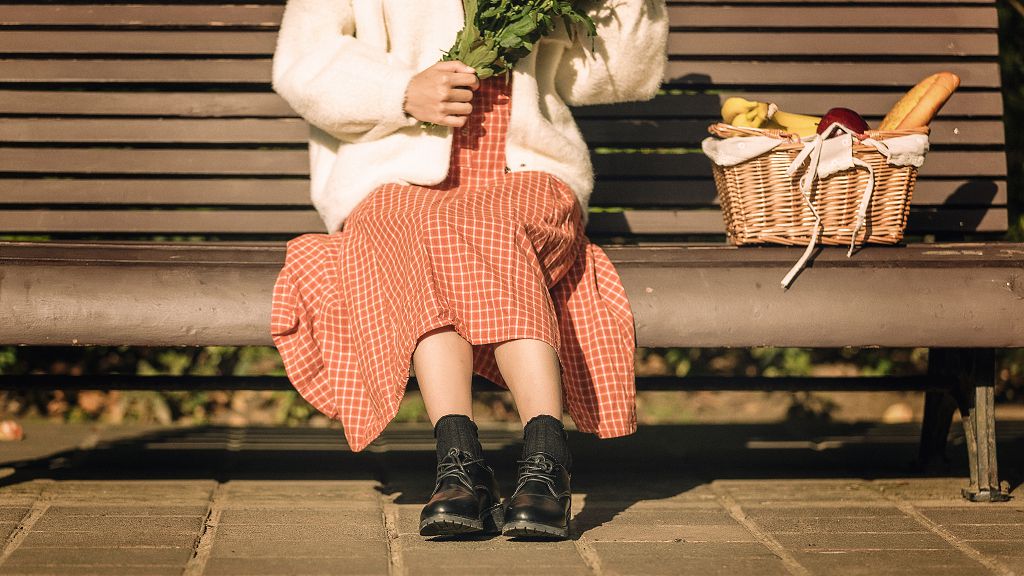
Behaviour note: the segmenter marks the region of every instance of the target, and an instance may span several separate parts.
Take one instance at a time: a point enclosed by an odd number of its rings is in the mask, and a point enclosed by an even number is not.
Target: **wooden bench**
[[[954,410],[962,412],[972,476],[962,495],[973,500],[999,500],[1005,496],[998,480],[993,417],[994,349],[1024,346],[1024,245],[999,241],[1007,228],[1007,189],[995,4],[985,0],[879,3],[826,1],[806,6],[773,0],[670,3],[673,28],[665,93],[648,102],[578,108],[575,115],[593,149],[597,179],[587,234],[604,247],[621,273],[636,316],[638,345],[646,347],[870,346],[931,348],[929,374],[905,378],[639,378],[640,389],[927,389],[920,455],[922,467],[942,461]],[[307,127],[269,87],[271,57],[282,5],[219,3],[23,5],[0,6],[0,187],[0,326],[0,343],[29,345],[269,345],[270,292],[289,237],[324,230],[307,197]],[[915,191],[906,247],[867,247],[848,260],[841,248],[822,249],[787,293],[778,284],[801,248],[727,246],[707,159],[698,148],[728,95],[774,101],[786,110],[820,115],[831,106],[851,107],[876,124],[896,99],[916,81],[941,68],[960,74],[963,86],[932,124],[932,146]],[[2,376],[3,387],[124,388],[291,388],[281,377],[140,377],[97,374],[84,376]]]

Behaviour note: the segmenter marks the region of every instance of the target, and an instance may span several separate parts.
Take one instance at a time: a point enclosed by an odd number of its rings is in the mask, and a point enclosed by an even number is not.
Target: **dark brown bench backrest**
[[[282,240],[304,232],[324,231],[308,199],[306,125],[269,89],[270,65],[282,4],[168,3],[162,4],[0,5],[0,234],[101,238],[185,236],[208,240]],[[665,93],[648,102],[585,107],[573,110],[592,149],[597,182],[587,234],[598,241],[724,237],[708,162],[698,148],[724,99],[732,95],[777,102],[783,110],[821,115],[832,106],[853,107],[875,124],[906,89],[932,72],[949,69],[962,77],[962,86],[932,125],[932,146],[915,191],[908,235],[934,234],[943,238],[1006,232],[1007,192],[995,5],[989,1],[818,2],[814,3],[733,0],[721,3],[670,1],[672,28]]]

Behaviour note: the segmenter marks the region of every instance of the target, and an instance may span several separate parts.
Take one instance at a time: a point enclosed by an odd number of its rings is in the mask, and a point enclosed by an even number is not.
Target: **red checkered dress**
[[[448,324],[473,345],[473,372],[506,387],[493,356],[494,343],[521,338],[539,339],[556,348],[561,365],[565,404],[578,429],[607,438],[636,431],[634,365],[635,339],[633,316],[621,279],[604,251],[586,237],[581,225],[581,208],[570,186],[545,171],[506,171],[504,148],[511,101],[511,80],[500,74],[483,80],[473,99],[473,110],[463,128],[455,128],[448,177],[437,186],[389,184],[380,185],[355,207],[336,234],[303,234],[287,242],[286,261],[273,289],[271,333],[292,384],[319,412],[341,421],[350,448],[359,451],[375,439],[396,414],[410,375],[412,353],[421,334]]]

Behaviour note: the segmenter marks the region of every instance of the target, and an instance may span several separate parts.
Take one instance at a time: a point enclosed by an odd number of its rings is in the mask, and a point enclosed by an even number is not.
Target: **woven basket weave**
[[[806,163],[790,177],[785,173],[804,146],[797,135],[774,130],[738,127],[722,123],[709,126],[709,132],[722,138],[754,135],[776,137],[788,141],[761,155],[732,166],[721,166],[711,162],[715,182],[729,240],[736,245],[772,243],[791,245],[806,245],[811,240],[815,225],[815,218],[800,191],[799,182],[807,168]],[[902,240],[917,174],[916,166],[890,166],[883,154],[871,146],[854,143],[853,156],[870,164],[874,172],[874,187],[865,224],[857,234],[856,243],[896,244]],[[857,220],[857,209],[870,178],[866,169],[852,168],[815,181],[809,198],[822,218],[822,229],[817,242],[829,245],[850,245]],[[867,130],[868,136],[877,140],[913,134],[929,134],[927,127],[886,131]]]

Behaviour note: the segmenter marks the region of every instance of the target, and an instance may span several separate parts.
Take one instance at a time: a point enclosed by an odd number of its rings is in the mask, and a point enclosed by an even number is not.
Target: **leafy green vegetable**
[[[576,41],[574,23],[582,23],[591,39],[597,36],[596,26],[591,17],[584,11],[574,6],[574,0],[463,0],[465,24],[458,34],[453,45],[442,57],[442,61],[458,60],[475,69],[476,74],[481,80],[500,73],[508,75],[517,61],[526,56],[534,49],[538,40],[551,32],[556,18],[561,18],[572,40]],[[422,123],[423,128],[433,127],[433,123]]]
[[[480,80],[502,72],[507,74],[518,60],[528,55],[542,36],[550,33],[556,18],[562,18],[566,29],[572,36],[575,29],[573,23],[582,23],[591,37],[596,36],[596,25],[586,12],[576,7],[573,0],[463,0],[466,22],[464,28],[459,32],[451,49],[445,53],[441,61],[458,60],[474,68]]]

